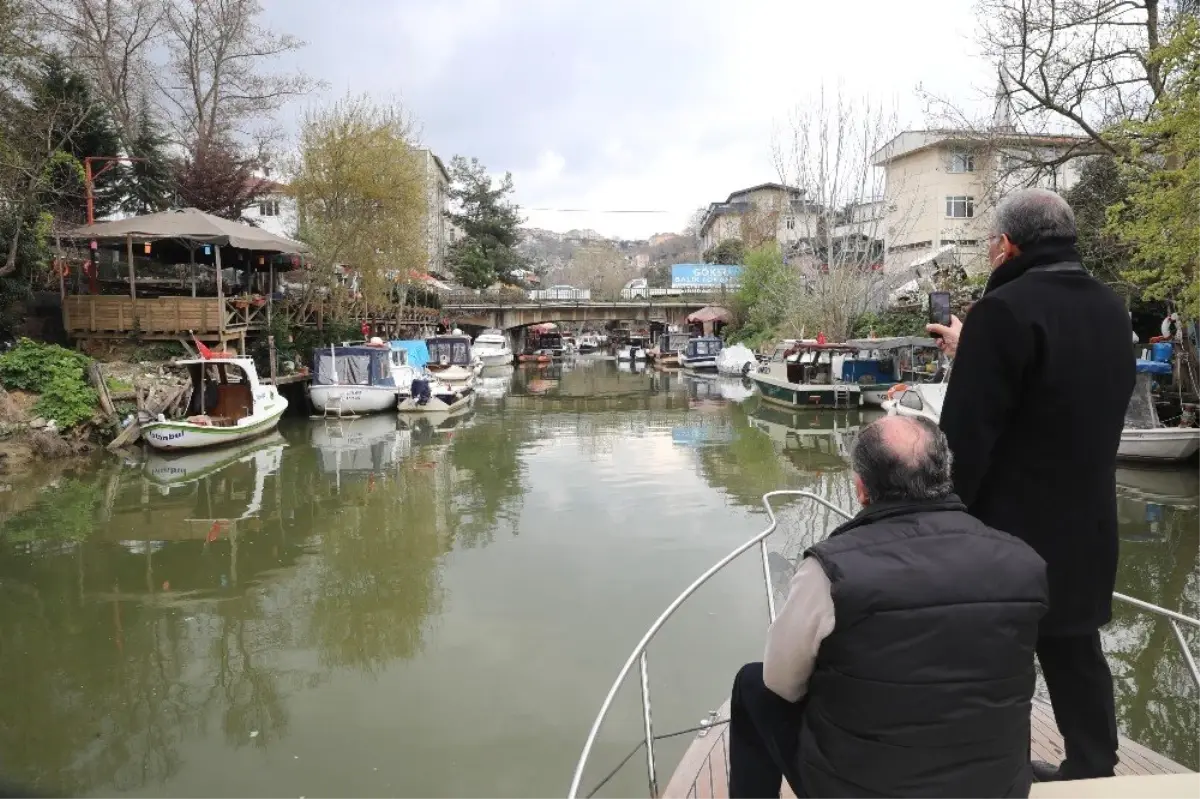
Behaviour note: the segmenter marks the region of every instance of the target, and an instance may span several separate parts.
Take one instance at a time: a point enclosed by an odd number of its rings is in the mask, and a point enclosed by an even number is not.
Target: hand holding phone
[[[949,292],[941,291],[929,292],[929,316],[928,320],[930,324],[945,326],[949,326],[951,321],[951,297]]]

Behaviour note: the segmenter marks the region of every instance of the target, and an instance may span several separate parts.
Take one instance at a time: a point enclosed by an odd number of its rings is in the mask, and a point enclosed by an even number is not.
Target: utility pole
[[[94,180],[117,164],[123,162],[134,162],[148,160],[144,158],[117,156],[88,156],[83,159],[84,163],[86,202],[86,217],[88,227],[94,225]],[[98,270],[97,251],[94,246],[89,248],[89,256],[92,268],[89,276],[89,293],[98,294]],[[92,165],[93,161],[105,163],[97,172],[93,173]]]

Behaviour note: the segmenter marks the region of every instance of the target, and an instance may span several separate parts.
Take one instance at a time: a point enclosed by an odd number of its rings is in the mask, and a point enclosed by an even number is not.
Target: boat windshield
[[[485,340],[477,339],[474,346],[480,350],[498,350],[504,348],[504,343],[500,341],[490,340]]]
[[[718,339],[699,339],[689,342],[690,355],[697,356],[715,355],[719,353],[722,348],[722,342]]]
[[[470,346],[468,340],[464,338],[447,338],[445,339],[431,339],[427,341],[429,352],[429,360],[431,364],[440,364],[445,359],[448,364],[467,366],[470,362]]]

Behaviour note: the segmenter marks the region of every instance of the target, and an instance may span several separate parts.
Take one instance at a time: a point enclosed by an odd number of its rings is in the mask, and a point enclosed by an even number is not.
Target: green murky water
[[[848,507],[852,499],[843,456],[857,420],[840,415],[794,415],[759,406],[738,384],[618,370],[610,361],[578,364],[487,375],[478,403],[468,415],[405,422],[388,415],[335,424],[289,419],[277,435],[243,448],[135,464],[101,461],[91,470],[56,476],[40,493],[10,485],[0,498],[0,778],[47,792],[160,796],[521,796],[562,794],[598,704],[635,641],[670,599],[706,567],[766,524],[758,499],[767,489],[810,489]],[[665,629],[649,651],[656,732],[692,727],[723,699],[736,666],[760,656],[766,615],[760,570],[750,557],[717,576]],[[1198,493],[1196,473],[1121,471],[1122,592],[1196,614]],[[1194,768],[1198,766],[1196,694],[1168,626],[1124,609],[1107,632],[1124,732]],[[634,683],[624,689],[598,743],[584,786],[589,788],[640,740],[640,709]],[[837,520],[799,503],[788,506],[774,547],[791,557]],[[637,755],[602,793],[644,796],[643,758]],[[659,746],[666,773],[686,744],[685,736]]]

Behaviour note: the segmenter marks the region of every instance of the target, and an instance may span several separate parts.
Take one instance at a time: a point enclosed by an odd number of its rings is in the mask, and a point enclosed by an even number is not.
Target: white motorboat
[[[589,333],[585,333],[578,339],[578,352],[582,354],[586,354],[594,352],[601,347],[600,339],[597,335]]]
[[[1126,412],[1125,425],[1118,450],[1118,459],[1148,463],[1171,464],[1189,460],[1200,451],[1200,427],[1164,426],[1159,417],[1152,389],[1152,383],[1155,376],[1166,377],[1172,373],[1171,364],[1158,361],[1138,359],[1136,363],[1136,381]]]
[[[766,362],[746,375],[754,382],[764,401],[791,408],[823,409],[828,408],[860,408],[863,403],[859,385],[839,382],[833,378],[840,370],[841,356],[848,349],[838,345],[826,345],[786,339],[777,346]]]
[[[469,385],[452,385],[431,374],[413,381],[411,395],[398,399],[397,410],[402,413],[451,413],[468,406],[473,402],[475,395],[473,374]]]
[[[248,358],[209,358],[175,360],[175,366],[185,367],[191,376],[192,392],[185,418],[168,420],[162,413],[156,419],[140,420],[141,432],[150,446],[162,450],[183,450],[225,445],[260,436],[275,430],[288,405],[275,386],[260,383],[253,360]]]
[[[454,389],[473,387],[477,375],[482,371],[483,365],[481,360],[472,353],[470,337],[460,334],[432,336],[425,341],[430,355],[425,370],[441,383],[445,384]]]
[[[368,342],[322,348],[314,352],[311,386],[308,393],[314,409],[323,416],[354,416],[393,410],[398,393],[408,393],[412,380],[420,375],[421,371],[408,363],[407,350],[390,348],[382,339],[376,338]]]
[[[502,331],[495,329],[488,329],[475,338],[472,348],[473,355],[479,359],[483,367],[502,366],[512,364],[514,353],[507,337]]]
[[[911,385],[901,384],[894,387],[882,404],[882,408],[890,415],[918,417],[927,419],[935,424],[939,422],[948,384],[944,383],[920,383]]]
[[[709,337],[696,337],[689,339],[685,347],[678,354],[678,362],[683,368],[698,371],[716,371],[716,359],[723,347],[723,342],[720,338],[708,336]]]
[[[627,344],[618,349],[616,358],[620,362],[643,362],[649,360],[649,351],[647,342],[645,338],[638,336],[632,336]]]
[[[740,377],[749,374],[754,368],[757,363],[757,359],[753,351],[742,344],[736,344],[730,347],[721,349],[715,358],[715,368],[720,375]]]

